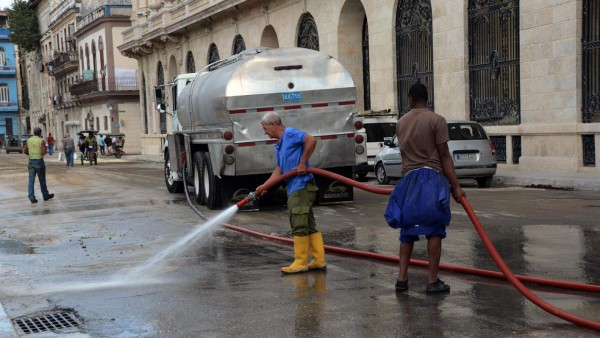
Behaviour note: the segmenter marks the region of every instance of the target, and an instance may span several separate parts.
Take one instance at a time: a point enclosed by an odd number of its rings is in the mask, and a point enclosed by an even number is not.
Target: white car
[[[398,144],[396,134],[390,139],[384,140],[384,146],[375,157],[375,164],[374,168],[376,179],[379,184],[389,184],[391,178],[401,178],[402,168],[402,162],[401,153]]]
[[[490,186],[497,168],[496,152],[488,136],[483,127],[479,123],[471,121],[447,121],[450,141],[449,139],[448,145],[449,151],[452,156],[457,178],[470,178],[475,179],[480,187],[485,188]],[[388,184],[391,178],[401,178],[402,166],[401,153],[398,144],[396,135],[392,139],[384,141],[384,146],[380,152],[376,155],[374,168],[376,177],[379,184]]]

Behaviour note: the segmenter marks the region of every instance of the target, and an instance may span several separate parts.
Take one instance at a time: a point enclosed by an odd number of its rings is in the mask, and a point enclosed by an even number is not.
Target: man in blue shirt
[[[317,232],[312,206],[316,198],[317,187],[312,174],[307,173],[308,161],[314,150],[317,140],[312,136],[295,128],[286,128],[282,123],[280,116],[275,112],[269,112],[262,117],[261,125],[266,135],[278,140],[275,149],[276,166],[269,179],[256,189],[261,191],[279,176],[294,169],[297,171],[297,175],[286,179],[288,199],[287,201],[288,211],[294,243],[294,261],[290,266],[281,268],[282,273],[289,274],[304,272],[311,270],[325,270],[326,266],[323,240],[321,232]],[[312,252],[313,260],[308,262],[309,248]]]

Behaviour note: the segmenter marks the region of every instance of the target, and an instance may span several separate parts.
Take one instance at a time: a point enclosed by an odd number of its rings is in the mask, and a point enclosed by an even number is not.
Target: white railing
[[[78,8],[80,5],[80,1],[72,0],[64,0],[56,7],[51,11],[50,16],[50,22],[54,23],[58,21],[62,15],[72,8]]]
[[[102,5],[81,19],[77,24],[77,30],[79,30],[98,19],[103,17],[114,16],[130,16],[131,12],[131,5]]]

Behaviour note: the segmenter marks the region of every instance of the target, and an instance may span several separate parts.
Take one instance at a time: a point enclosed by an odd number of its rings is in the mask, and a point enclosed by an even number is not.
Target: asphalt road
[[[26,156],[0,154],[0,301],[11,320],[66,311],[75,317],[80,327],[65,329],[59,336],[72,337],[484,337],[595,337],[598,333],[554,317],[530,303],[505,281],[445,271],[439,275],[453,288],[448,295],[425,295],[426,268],[410,267],[410,291],[397,295],[393,288],[397,273],[396,264],[335,254],[327,254],[328,272],[281,277],[278,268],[292,262],[292,249],[288,245],[251,236],[203,222],[187,204],[184,194],[169,194],[164,187],[161,164],[141,163],[128,159],[100,158],[97,166],[79,165],[68,169],[55,157],[47,159],[49,190],[57,195],[52,201],[43,202],[36,185],[39,203],[33,206],[27,199]],[[596,192],[509,188],[478,189],[474,182],[465,181],[463,187],[498,250],[516,274],[588,284],[600,284],[600,197]],[[355,202],[314,208],[319,228],[324,232],[325,244],[397,256],[399,234],[387,226],[382,216],[388,197],[355,190]],[[453,220],[443,244],[442,263],[498,271],[459,204],[452,203]],[[229,223],[265,233],[290,237],[289,226],[280,191],[271,193],[273,203],[264,202],[261,211],[236,213]],[[535,294],[561,309],[591,320],[600,321],[600,295],[532,285]],[[200,227],[199,239],[165,260],[148,261]],[[415,244],[414,259],[426,259],[425,240]],[[216,217],[218,213],[199,207],[207,216]],[[45,333],[22,335],[26,337],[57,336]],[[130,276],[130,272],[145,266],[142,274]]]

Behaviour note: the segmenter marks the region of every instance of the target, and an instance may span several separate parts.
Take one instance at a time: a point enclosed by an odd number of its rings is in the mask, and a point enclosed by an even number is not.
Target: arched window
[[[234,39],[232,51],[234,51],[232,53],[233,55],[238,54],[246,49],[245,43],[244,40],[241,35],[237,35]]]
[[[192,73],[196,72],[195,63],[194,57],[192,52],[190,51],[189,50],[186,56],[186,72],[188,73]]]
[[[369,47],[368,24],[366,14],[363,21],[362,36],[362,45],[363,67],[363,85],[364,91],[363,95],[364,101],[364,110],[371,110],[370,93],[370,74],[369,51]]]
[[[157,67],[157,85],[160,86],[164,85],[164,72],[163,68],[162,63],[163,62],[159,61]],[[160,133],[162,134],[166,134],[167,132],[166,118],[166,114],[162,113],[160,115],[159,113],[160,123]]]
[[[313,17],[310,13],[305,13],[301,18],[299,27],[298,31],[297,42],[298,47],[306,48],[318,51],[319,49],[319,38],[316,24]]]
[[[0,65],[5,66],[7,65],[7,61],[8,61],[6,56],[6,52],[5,52],[4,48],[0,48]]]
[[[582,49],[582,83],[583,87],[582,92],[583,97],[582,102],[582,110],[583,116],[582,120],[584,123],[595,122],[600,122],[600,76],[597,75],[600,73],[600,25],[597,24],[600,22],[600,2],[593,0],[585,0],[583,8],[583,26]]]
[[[105,67],[104,52],[104,47],[103,40],[102,36],[100,36],[98,42],[98,46],[100,57],[100,69],[102,90],[105,91],[106,89],[106,75],[107,71]]]
[[[434,106],[433,48],[432,29],[432,18],[431,5],[429,0],[400,0],[398,4],[396,15],[396,55],[397,77],[397,102],[399,115],[402,115],[409,111],[408,100],[408,92],[410,87],[415,83],[423,83],[428,89],[428,107],[433,110]]]
[[[89,51],[89,47],[87,43],[85,45],[86,66],[85,69],[89,70],[90,68],[90,59],[89,55],[90,55]]]
[[[95,79],[97,79],[97,66],[96,49],[96,45],[94,40],[92,40],[92,45],[91,43],[92,49],[92,59],[93,77]]]
[[[145,75],[142,71],[142,91],[143,109],[143,113],[144,133],[148,135],[148,116],[147,101],[146,86]]]
[[[80,56],[81,66],[81,70],[84,70],[85,69],[84,60],[84,54],[83,49],[84,48],[80,47]]]
[[[520,95],[519,28],[519,0],[489,0],[487,1],[469,1],[468,15],[469,81],[470,119],[486,125],[511,125],[520,124]]]
[[[211,43],[208,54],[208,64],[210,64],[212,63],[220,60],[219,53],[217,47],[214,43]]]

